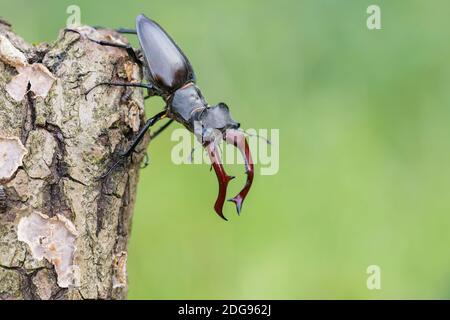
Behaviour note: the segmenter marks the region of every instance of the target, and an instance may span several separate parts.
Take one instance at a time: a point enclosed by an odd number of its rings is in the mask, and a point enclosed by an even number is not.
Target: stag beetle
[[[228,184],[234,177],[227,175],[223,167],[218,148],[218,144],[222,140],[237,147],[245,159],[245,164],[247,179],[245,186],[235,197],[229,200],[235,203],[239,215],[243,202],[251,187],[254,175],[254,169],[249,146],[243,131],[239,130],[240,124],[232,119],[228,106],[224,103],[220,103],[214,106],[208,104],[196,84],[196,78],[192,67],[187,57],[174,41],[159,24],[142,14],[136,17],[136,29],[116,29],[120,33],[137,35],[143,55],[144,76],[149,83],[101,82],[86,92],[86,94],[99,85],[146,88],[150,96],[160,96],[166,103],[164,110],[147,120],[145,124],[127,149],[120,154],[121,159],[127,158],[143,138],[147,130],[160,120],[166,118],[171,119],[151,136],[154,138],[170,125],[173,121],[177,121],[196,136],[208,153],[219,183],[219,192],[214,207],[217,214],[227,221],[222,212]],[[90,39],[98,44],[126,49],[135,60],[139,61],[138,55],[131,46],[117,43]],[[122,160],[118,160],[105,175],[108,175]]]

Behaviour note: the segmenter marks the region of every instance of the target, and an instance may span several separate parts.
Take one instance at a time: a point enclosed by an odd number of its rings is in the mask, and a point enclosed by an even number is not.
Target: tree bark
[[[21,144],[27,149],[23,161],[9,179],[0,179],[0,212],[0,299],[121,299],[127,296],[126,258],[140,164],[149,139],[145,138],[131,158],[105,179],[100,179],[127,145],[144,121],[144,102],[142,89],[100,86],[85,97],[85,92],[96,84],[105,81],[142,82],[142,68],[122,49],[99,45],[89,40],[87,36],[109,41],[127,41],[112,30],[96,31],[87,27],[78,27],[82,34],[61,31],[57,40],[51,44],[30,45],[12,32],[10,25],[0,19],[0,33],[17,49],[24,54],[30,65],[43,64],[55,79],[47,95],[39,95],[31,80],[23,101],[16,101],[7,90],[8,86],[18,74],[19,69],[0,60],[0,170],[9,160],[6,145]],[[2,163],[2,151],[5,157]]]

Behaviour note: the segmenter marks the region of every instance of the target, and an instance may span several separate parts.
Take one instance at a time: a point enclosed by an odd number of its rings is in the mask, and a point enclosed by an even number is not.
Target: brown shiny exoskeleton
[[[246,184],[239,194],[230,200],[235,203],[239,214],[243,203],[252,184],[254,174],[253,163],[247,141],[242,131],[238,130],[240,124],[234,121],[231,117],[228,106],[224,103],[220,103],[214,106],[209,106],[196,84],[195,75],[192,66],[185,55],[172,39],[157,23],[143,15],[139,15],[136,19],[136,30],[128,29],[118,29],[117,31],[122,33],[137,34],[142,51],[145,77],[149,83],[131,83],[111,82],[101,83],[97,85],[108,85],[138,87],[146,88],[151,96],[160,96],[166,103],[164,110],[148,120],[126,151],[120,154],[122,158],[128,157],[144,136],[147,130],[157,122],[165,117],[171,120],[152,135],[153,138],[174,121],[181,123],[190,131],[194,133],[208,153],[219,182],[219,193],[214,208],[218,215],[226,220],[222,212],[228,184],[233,177],[227,175],[221,162],[217,144],[222,140],[239,148],[245,159],[247,178]],[[138,56],[130,46],[109,42],[90,39],[98,44],[124,48],[138,60]],[[118,160],[108,173],[118,164]]]

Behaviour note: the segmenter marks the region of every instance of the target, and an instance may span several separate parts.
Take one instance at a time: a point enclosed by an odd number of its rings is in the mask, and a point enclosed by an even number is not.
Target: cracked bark
[[[143,95],[142,90],[103,86],[96,89],[85,98],[84,92],[97,83],[110,80],[123,81],[141,81],[143,71],[127,54],[125,50],[98,45],[73,32],[61,32],[54,43],[31,46],[11,31],[11,26],[0,20],[0,34],[6,36],[14,46],[25,54],[29,63],[43,63],[57,79],[46,98],[35,97],[32,91],[19,103],[7,94],[5,87],[17,73],[15,69],[0,61],[0,137],[18,137],[27,150],[23,164],[9,181],[0,181],[0,187],[5,191],[6,201],[0,211],[0,299],[125,299],[127,291],[126,270],[126,256],[140,163],[149,138],[142,143],[130,161],[115,171],[106,179],[98,179],[109,167],[123,148],[129,144],[135,132],[144,120]],[[58,285],[57,261],[38,260],[28,244],[18,239],[18,225],[21,220],[37,213],[51,221],[60,217],[67,219],[76,229],[75,247],[71,263],[76,269],[73,281],[66,287]],[[112,31],[102,30],[97,36],[127,40]]]

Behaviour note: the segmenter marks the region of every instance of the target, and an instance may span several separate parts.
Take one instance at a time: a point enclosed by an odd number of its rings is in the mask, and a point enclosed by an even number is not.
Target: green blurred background
[[[196,71],[199,85],[210,102],[226,101],[232,109],[233,116],[248,128],[280,128],[280,172],[273,176],[257,176],[240,218],[230,203],[224,213],[231,221],[225,222],[217,217],[212,208],[217,193],[216,178],[207,165],[173,165],[170,159],[173,143],[168,132],[150,144],[151,165],[142,171],[129,254],[129,298],[154,299],[353,298],[450,298],[450,158],[450,118],[449,21],[450,1],[382,0],[228,1],[100,1],[0,0],[0,14],[14,24],[15,31],[31,42],[53,41],[67,20],[66,7],[71,4],[80,5],[83,24],[133,28],[135,15],[144,13],[161,23],[188,55]],[[378,3],[382,12],[382,30],[369,31],[366,26],[367,6]],[[381,290],[368,290],[366,268],[374,264],[381,267]],[[231,171],[239,176],[232,184],[230,194],[234,194],[244,181],[243,169],[232,167]],[[147,116],[156,113],[163,105],[158,99],[151,99],[146,104]]]

